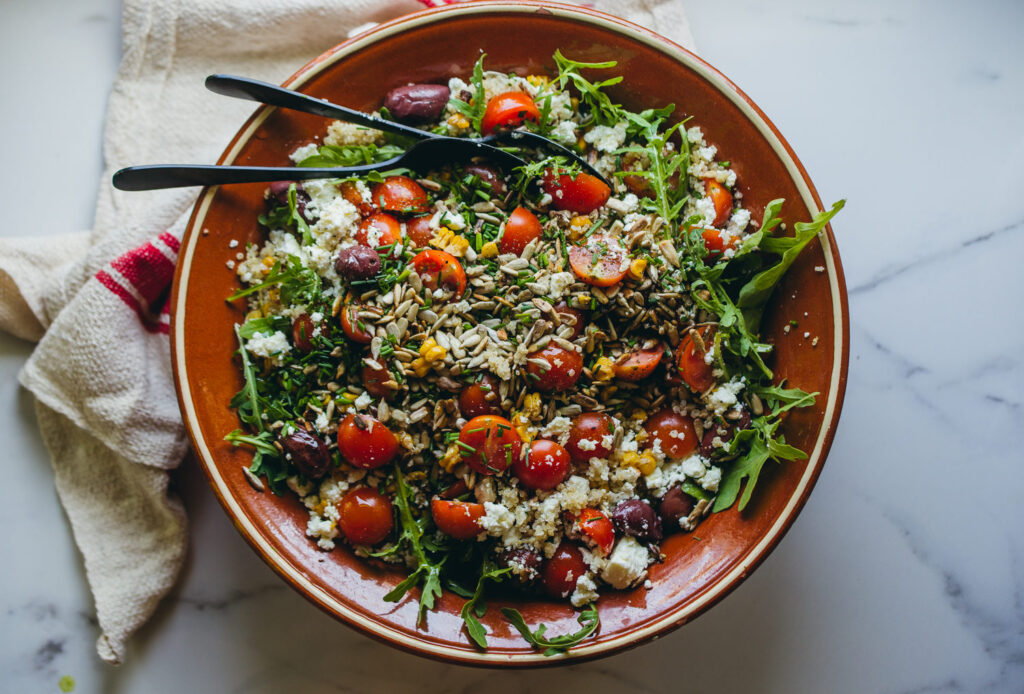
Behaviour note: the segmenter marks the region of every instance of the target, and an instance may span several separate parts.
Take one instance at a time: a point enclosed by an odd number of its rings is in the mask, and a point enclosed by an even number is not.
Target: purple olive
[[[503,197],[507,190],[506,185],[496,169],[490,166],[482,164],[473,164],[466,167],[466,173],[477,176],[480,180],[489,185],[494,195]]]
[[[695,507],[695,499],[682,491],[681,486],[677,485],[670,489],[661,499],[658,506],[659,515],[668,528],[678,528],[680,519],[688,517]]]
[[[535,551],[525,547],[520,547],[502,552],[501,561],[507,566],[513,566],[512,575],[524,584],[533,583],[540,574],[543,558]]]
[[[342,249],[335,263],[335,269],[339,275],[349,280],[363,280],[375,277],[381,271],[381,260],[377,251],[366,246],[354,245],[349,247]]]
[[[661,522],[651,505],[644,500],[636,499],[628,499],[618,504],[611,514],[611,518],[615,527],[619,533],[632,536],[647,541],[660,541],[663,535]]]
[[[308,480],[318,480],[325,475],[330,465],[330,457],[326,445],[320,437],[303,429],[297,429],[290,434],[282,438],[280,442],[289,460]]]
[[[748,428],[751,423],[751,413],[746,407],[742,407],[739,418],[735,420],[726,420],[722,423],[717,423],[705,431],[700,444],[700,454],[709,459],[715,451],[722,450],[714,445],[714,440],[717,436],[723,443],[727,443],[732,439],[735,430]]]
[[[293,183],[296,187],[296,210],[300,216],[308,222],[310,221],[306,214],[306,206],[310,199],[309,195],[304,190],[301,182],[285,181],[275,181],[270,184],[266,193],[267,200],[274,206],[287,206],[289,189]]]
[[[419,122],[436,120],[443,112],[449,99],[450,91],[447,86],[435,84],[412,84],[390,90],[385,97],[384,104],[392,117],[399,121]]]

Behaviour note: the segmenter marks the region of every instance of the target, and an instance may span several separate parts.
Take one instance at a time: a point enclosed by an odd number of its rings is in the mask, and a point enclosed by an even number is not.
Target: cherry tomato
[[[705,247],[711,256],[719,255],[728,249],[735,249],[740,243],[740,236],[733,234],[728,234],[721,230],[710,228],[702,230],[702,236]]]
[[[543,588],[550,596],[563,599],[569,597],[575,590],[577,581],[586,574],[588,569],[580,549],[576,544],[563,541],[556,550],[552,557],[546,560],[541,571],[541,580]]]
[[[372,201],[382,210],[404,214],[418,214],[427,213],[429,206],[426,191],[414,180],[406,176],[397,175],[387,177],[381,182],[374,185],[371,192]]]
[[[536,122],[540,116],[540,111],[530,96],[523,92],[513,91],[496,95],[489,100],[481,122],[481,134],[490,135],[496,128],[515,127],[526,121]]]
[[[614,371],[617,378],[628,381],[638,381],[648,377],[654,372],[661,360],[665,350],[664,344],[659,343],[651,348],[639,348],[627,353],[618,359],[614,365]]]
[[[340,322],[343,330],[347,337],[355,342],[363,344],[369,344],[373,337],[373,333],[369,328],[358,316],[360,305],[355,302],[348,302],[341,307],[340,314]]]
[[[704,345],[704,350],[694,338],[692,332],[684,336],[678,347],[677,366],[683,381],[695,392],[702,392],[714,385],[713,366],[705,361],[706,354],[705,349],[710,349],[714,338],[714,330],[712,326],[704,326],[695,329]]]
[[[412,260],[412,265],[426,287],[434,291],[439,287],[451,291],[456,300],[465,292],[467,281],[465,271],[457,259],[449,253],[439,250],[429,249],[419,252]]]
[[[548,490],[553,489],[567,477],[570,469],[571,461],[568,451],[562,446],[556,442],[548,440],[534,440],[530,446],[528,456],[524,458],[517,458],[513,464],[513,471],[524,487],[536,490]]]
[[[339,186],[339,190],[343,198],[354,205],[362,216],[367,216],[372,214],[378,210],[371,200],[364,199],[355,181],[343,181]]]
[[[399,446],[397,438],[385,425],[372,416],[361,414],[349,414],[340,424],[337,431],[337,443],[340,453],[350,464],[363,469],[373,469],[388,463],[398,454]]]
[[[649,436],[649,446],[653,446],[653,442],[657,441],[662,452],[670,459],[679,459],[687,457],[693,453],[699,444],[692,421],[689,417],[681,415],[670,409],[665,409],[649,417],[645,423],[644,427]]]
[[[627,175],[622,179],[629,191],[640,197],[654,198],[656,194],[654,187],[650,180],[647,176],[637,175]],[[623,171],[641,171],[645,170],[645,156],[638,152],[625,152],[620,159],[620,169]]]
[[[531,361],[527,362],[527,372],[530,376],[530,381],[535,388],[542,391],[563,390],[568,390],[572,388],[582,373],[583,365],[582,355],[578,351],[566,349],[553,343],[550,343],[542,349],[527,355],[527,360],[539,360],[547,363],[547,369]]]
[[[614,432],[614,420],[607,414],[595,412],[587,412],[579,415],[574,419],[570,432],[569,438],[565,446],[573,461],[579,463],[585,463],[593,457],[606,458],[612,453],[612,438],[605,439]],[[581,441],[589,441],[581,447]]]
[[[498,405],[500,399],[498,391],[499,381],[492,375],[486,372],[475,382],[465,385],[459,394],[459,407],[461,415],[468,420],[478,416],[499,413],[500,409]]]
[[[586,508],[581,510],[576,520],[576,527],[580,533],[594,543],[604,554],[608,554],[614,545],[615,537],[613,523],[607,515],[596,509]]]
[[[361,371],[361,379],[364,387],[369,394],[376,398],[388,398],[395,393],[383,383],[393,379],[393,376],[386,366],[384,360],[376,359],[376,363],[380,365],[380,369],[364,364]]]
[[[501,253],[513,253],[519,256],[529,243],[541,236],[541,224],[537,217],[530,211],[520,205],[510,215],[505,225],[504,230],[499,242],[499,249]]]
[[[522,445],[521,438],[508,419],[494,415],[482,415],[472,418],[460,431],[458,440],[463,460],[473,469],[483,475],[499,474],[509,467],[520,456]]]
[[[549,170],[544,174],[542,185],[545,192],[552,196],[552,205],[555,209],[572,211],[578,214],[586,215],[604,205],[610,196],[611,188],[598,178],[586,173],[579,173],[574,176]]]
[[[504,196],[507,191],[506,184],[497,170],[490,166],[483,164],[471,164],[465,168],[466,173],[477,177],[490,188],[493,194],[497,196]]]
[[[370,487],[358,487],[348,492],[338,504],[339,517],[337,523],[339,531],[353,545],[375,545],[387,537],[393,529],[393,506],[391,500]]]
[[[708,178],[705,182],[705,194],[710,197],[714,206],[716,215],[712,225],[716,226],[720,226],[728,220],[733,207],[733,198],[729,190],[716,181]]]
[[[308,352],[313,349],[312,337],[315,326],[309,315],[302,314],[293,321],[292,328],[293,344],[299,351]]]
[[[436,498],[431,500],[431,512],[437,528],[447,535],[459,540],[467,540],[475,537],[483,531],[478,521],[486,513],[483,504]]]
[[[406,223],[406,236],[419,247],[426,247],[435,234],[435,231],[429,226],[430,216],[421,216],[410,218]]]
[[[464,480],[458,478],[453,484],[439,494],[442,499],[453,499],[464,494],[468,493],[469,489]]]
[[[626,249],[617,238],[608,235],[595,234],[586,241],[585,245],[571,246],[568,251],[571,268],[576,276],[588,284],[600,287],[607,287],[617,284],[626,276],[630,265],[630,258]]]
[[[572,325],[573,332],[568,339],[574,339],[583,333],[585,317],[583,312],[577,309],[569,307],[564,300],[554,305],[554,309],[562,318],[561,325]]]
[[[397,219],[391,215],[384,213],[378,213],[372,215],[361,222],[355,234],[355,239],[359,244],[373,248],[390,245],[401,241],[401,226]]]

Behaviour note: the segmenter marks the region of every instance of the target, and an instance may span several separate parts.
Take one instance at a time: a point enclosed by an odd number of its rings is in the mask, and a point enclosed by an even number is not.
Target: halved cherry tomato
[[[585,317],[583,312],[577,309],[568,306],[564,300],[553,306],[555,312],[562,317],[561,325],[571,325],[573,328],[573,332],[568,339],[574,339],[582,333],[585,325],[584,321]]]
[[[540,110],[530,96],[523,92],[513,91],[496,95],[488,101],[481,123],[481,131],[483,135],[489,135],[498,127],[515,127],[526,121],[536,122],[540,116]]]
[[[469,489],[464,480],[458,478],[453,484],[439,494],[442,499],[453,499],[464,494],[468,493]]]
[[[695,329],[704,345],[703,350],[690,332],[685,335],[678,346],[677,367],[683,381],[695,392],[702,392],[714,385],[713,366],[705,361],[706,353],[705,349],[710,349],[714,338],[714,330],[712,326],[703,326]]]
[[[494,376],[488,373],[484,373],[474,382],[464,386],[459,395],[459,407],[461,415],[468,420],[478,416],[498,414],[500,410],[499,406],[499,382]]]
[[[427,212],[429,207],[426,191],[414,180],[406,176],[397,175],[387,177],[381,182],[374,185],[371,192],[372,201],[382,210],[404,214],[421,214]]]
[[[399,443],[393,433],[382,423],[372,416],[363,414],[348,414],[338,427],[336,438],[339,451],[346,460],[354,466],[365,469],[374,469],[388,463],[399,453]]]
[[[377,213],[368,217],[361,222],[355,234],[355,239],[359,244],[373,248],[390,245],[401,241],[401,226],[397,219],[388,213]]]
[[[654,187],[650,180],[647,176],[639,175],[627,175],[622,179],[629,191],[640,197],[654,198],[656,194]],[[646,169],[645,164],[646,156],[638,152],[625,152],[620,159],[620,169],[623,171],[642,171]]]
[[[705,182],[705,194],[710,197],[714,206],[716,215],[712,225],[716,226],[720,226],[728,220],[733,207],[733,197],[730,191],[715,180],[707,179]]]
[[[436,498],[431,500],[431,512],[437,528],[447,535],[459,540],[467,540],[475,537],[483,531],[478,521],[486,514],[483,504]]]
[[[453,298],[458,299],[465,292],[467,281],[465,271],[457,259],[449,253],[439,250],[429,249],[420,252],[411,261],[413,267],[421,278],[423,285],[432,290],[439,288],[447,289],[453,293]]]
[[[595,412],[587,412],[579,415],[574,419],[570,432],[569,438],[565,446],[573,461],[579,463],[585,463],[593,457],[604,458],[608,457],[612,451],[612,438],[605,438],[614,433],[614,420],[607,414]],[[583,441],[590,442],[580,446]]]
[[[547,363],[547,369],[532,361],[528,361],[527,368],[533,387],[541,391],[568,390],[575,384],[582,372],[583,366],[583,359],[581,353],[574,350],[569,350],[555,344],[550,343],[542,349],[527,355],[527,360],[539,360]]]
[[[313,349],[312,339],[315,326],[309,315],[303,313],[293,321],[292,328],[293,344],[299,351],[308,352]]]
[[[735,249],[740,243],[740,236],[733,234],[728,234],[721,230],[710,228],[702,230],[702,236],[705,247],[711,256],[719,255],[728,249]]]
[[[553,489],[567,477],[571,466],[571,461],[568,451],[562,446],[556,442],[548,440],[536,440],[531,443],[528,455],[524,458],[517,458],[513,464],[513,471],[525,488],[536,490],[548,490]]]
[[[371,200],[364,199],[357,184],[353,181],[343,181],[339,186],[339,190],[343,198],[353,204],[357,209],[361,216],[367,216],[372,214],[378,210]]]
[[[664,353],[665,349],[664,344],[658,343],[654,347],[636,349],[620,357],[614,364],[614,371],[617,378],[628,381],[639,381],[651,375],[657,367]]]
[[[509,467],[521,454],[522,440],[508,419],[494,415],[483,415],[472,418],[460,431],[458,441],[463,460],[473,469],[482,475],[499,474]]]
[[[530,242],[540,237],[541,233],[541,224],[537,217],[526,208],[519,206],[512,213],[505,224],[504,231],[499,242],[499,249],[501,253],[513,253],[519,256]]]
[[[376,363],[382,367],[378,369],[364,363],[361,372],[361,379],[364,387],[369,394],[376,398],[389,398],[395,393],[383,383],[393,379],[393,376],[386,366],[383,360],[377,359]]]
[[[365,344],[369,344],[373,338],[373,334],[368,327],[358,316],[360,305],[355,302],[348,302],[341,307],[340,314],[340,321],[342,329],[348,338],[358,343]]]
[[[675,459],[685,458],[693,453],[699,444],[691,418],[681,415],[670,409],[665,409],[649,417],[643,425],[649,436],[649,445],[653,446],[653,442],[657,441],[661,450],[668,458]]]
[[[541,580],[543,588],[550,596],[563,599],[569,597],[575,590],[577,581],[587,573],[588,568],[585,562],[580,548],[574,543],[563,541],[558,547],[553,555],[545,561],[541,571]]]
[[[576,527],[580,533],[594,543],[604,554],[608,554],[614,545],[615,537],[613,523],[607,515],[596,509],[586,508],[581,510],[576,520]]]
[[[555,209],[572,211],[578,214],[586,215],[604,205],[610,196],[611,190],[609,186],[595,176],[582,172],[573,176],[569,174],[557,174],[549,169],[544,175],[542,183],[543,188],[552,198],[552,205]]]
[[[616,284],[624,278],[629,270],[630,260],[628,252],[618,239],[609,235],[595,234],[586,241],[584,245],[570,247],[568,252],[570,265],[575,275],[586,283],[600,287],[608,287]]]
[[[370,487],[359,487],[348,492],[338,504],[339,517],[337,523],[339,531],[353,545],[374,545],[385,539],[393,530],[393,506],[391,500]]]
[[[419,247],[426,247],[435,234],[435,231],[429,226],[430,216],[421,216],[410,218],[406,223],[406,236]]]

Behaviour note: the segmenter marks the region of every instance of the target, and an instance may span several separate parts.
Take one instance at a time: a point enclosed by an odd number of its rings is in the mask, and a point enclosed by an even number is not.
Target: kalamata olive
[[[318,480],[325,475],[330,465],[330,457],[326,445],[320,437],[303,429],[297,429],[290,434],[282,438],[280,442],[287,456],[305,477],[310,480]]]
[[[472,164],[466,167],[466,173],[476,176],[483,182],[489,185],[494,195],[499,196],[504,196],[507,190],[505,183],[498,171],[490,166],[482,164]]]
[[[419,122],[436,120],[444,110],[451,92],[447,86],[435,84],[413,84],[395,88],[389,91],[385,97],[384,104],[392,117],[399,121],[414,121]]]
[[[612,522],[619,533],[650,541],[659,541],[663,535],[661,522],[651,505],[645,501],[638,499],[628,499],[618,504],[611,514]]]
[[[290,188],[293,183],[296,187],[296,210],[308,223],[309,219],[306,217],[305,210],[306,206],[310,199],[308,194],[304,190],[301,182],[285,181],[277,181],[271,183],[268,188],[266,199],[274,206],[288,206],[288,193]]]
[[[354,245],[341,250],[335,264],[335,269],[339,275],[350,280],[361,280],[373,278],[381,271],[381,259],[376,250],[363,245]]]
[[[731,441],[735,430],[748,428],[751,423],[751,415],[747,407],[742,407],[739,418],[735,420],[727,420],[723,423],[717,423],[705,431],[701,441],[699,449],[702,456],[709,458],[717,451],[722,449],[714,445],[714,438],[718,438],[724,443]]]
[[[658,512],[667,527],[671,529],[678,528],[680,519],[688,517],[695,506],[695,499],[682,491],[681,486],[677,485],[669,489],[658,504]]]
[[[512,567],[512,576],[518,579],[520,583],[526,584],[533,583],[540,574],[543,558],[535,551],[525,546],[504,551],[501,556],[501,560],[504,565]]]

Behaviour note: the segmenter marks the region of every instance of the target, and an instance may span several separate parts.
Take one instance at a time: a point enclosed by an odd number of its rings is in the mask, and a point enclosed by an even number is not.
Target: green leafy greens
[[[577,620],[582,628],[577,632],[548,638],[544,637],[548,626],[542,624],[533,632],[520,612],[512,608],[505,607],[500,610],[504,616],[535,649],[543,651],[543,655],[550,656],[565,653],[572,647],[580,643],[595,632],[601,624],[596,606],[591,603],[578,615]]]

